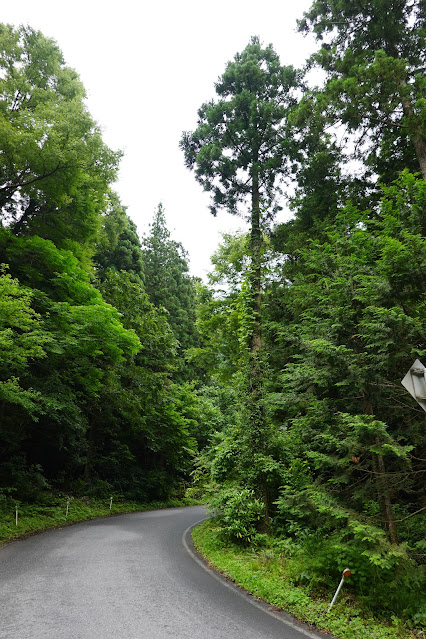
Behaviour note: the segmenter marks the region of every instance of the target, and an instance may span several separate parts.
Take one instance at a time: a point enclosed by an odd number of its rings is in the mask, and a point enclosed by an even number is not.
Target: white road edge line
[[[248,597],[246,591],[241,591],[239,587],[218,574],[211,568],[198,558],[187,543],[186,537],[197,525],[205,521],[205,518],[194,523],[185,530],[182,536],[182,543],[188,553],[193,559],[200,566],[213,577],[223,585],[227,587],[253,605],[274,618],[311,639],[316,639],[330,637],[330,635],[313,633],[305,629],[300,627],[289,620],[282,617],[266,608],[268,603],[264,601],[263,605],[259,603],[252,597]]]

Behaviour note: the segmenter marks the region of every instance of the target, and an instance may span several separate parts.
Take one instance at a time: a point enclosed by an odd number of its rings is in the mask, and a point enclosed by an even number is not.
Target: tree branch
[[[404,521],[416,515],[425,510],[426,510],[426,506],[425,506],[420,509],[401,519],[397,520],[395,520],[395,523],[399,523]]]

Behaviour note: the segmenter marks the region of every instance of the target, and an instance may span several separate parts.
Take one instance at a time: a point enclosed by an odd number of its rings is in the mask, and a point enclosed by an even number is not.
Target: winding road
[[[0,639],[300,639],[321,637],[283,615],[276,613],[209,569],[193,550],[190,535],[191,528],[207,516],[202,506],[128,514],[79,524],[33,536],[8,544],[0,549]]]

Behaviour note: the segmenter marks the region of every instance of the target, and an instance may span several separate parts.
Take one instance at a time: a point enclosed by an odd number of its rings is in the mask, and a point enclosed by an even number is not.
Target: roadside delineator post
[[[109,508],[110,510],[112,509],[113,497],[111,496],[110,500],[110,504]]]
[[[15,514],[15,518],[16,528],[18,525],[18,506],[16,503]]]
[[[329,611],[331,610],[336,600],[345,580],[345,578],[349,577],[351,573],[350,569],[346,568],[342,573],[342,577],[340,583],[332,600],[328,610]]]

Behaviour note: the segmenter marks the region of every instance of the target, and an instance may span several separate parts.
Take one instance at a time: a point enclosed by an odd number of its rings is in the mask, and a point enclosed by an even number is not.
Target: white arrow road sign
[[[418,360],[416,360],[401,382],[406,389],[426,412],[426,367]]]

